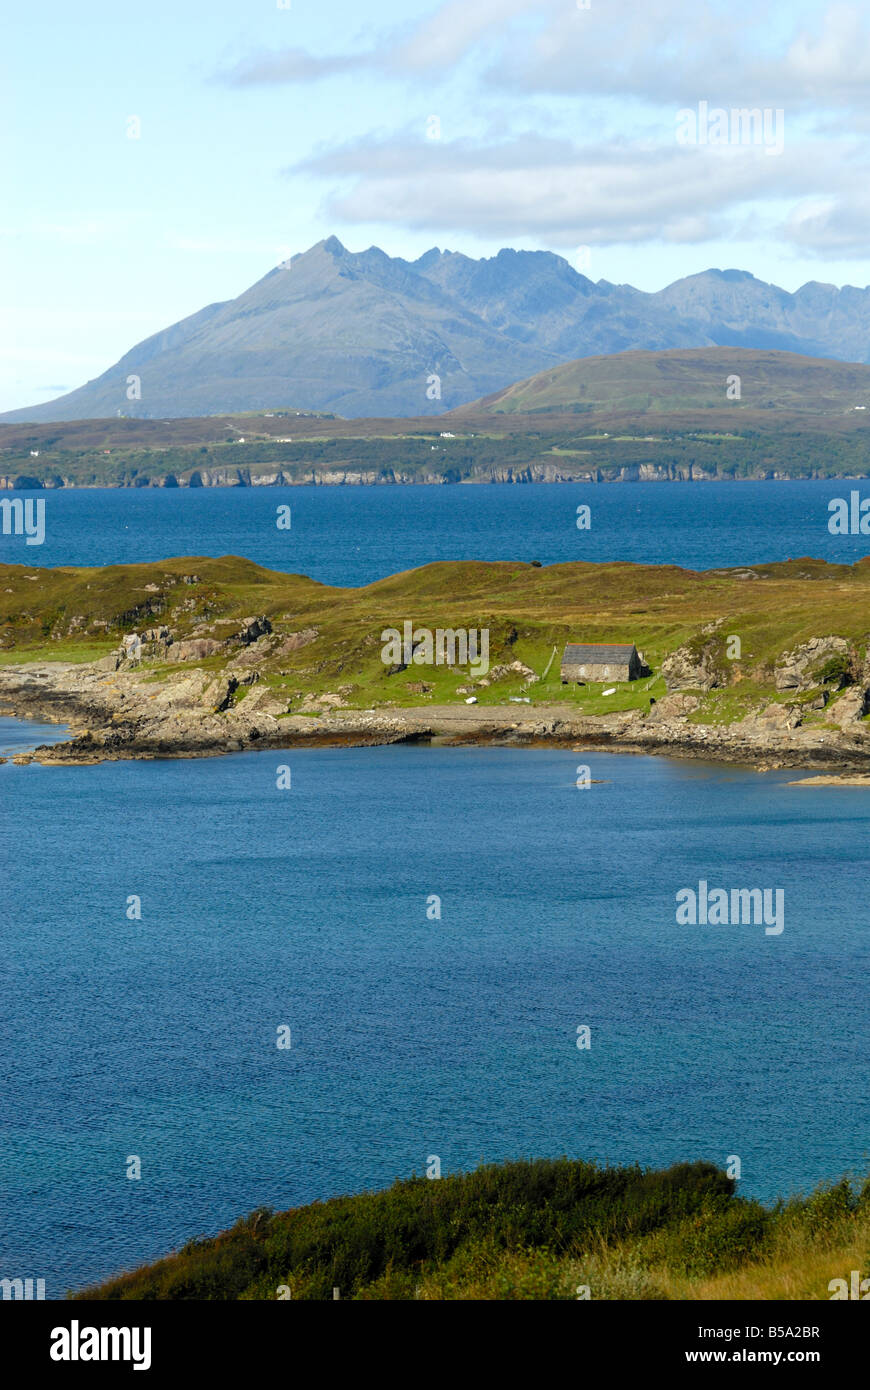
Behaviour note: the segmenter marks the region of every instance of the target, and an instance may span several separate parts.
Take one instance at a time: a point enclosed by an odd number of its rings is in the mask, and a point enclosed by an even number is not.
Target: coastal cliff
[[[362,468],[351,465],[342,467],[306,466],[282,468],[231,466],[193,469],[189,471],[162,472],[156,459],[148,472],[135,469],[121,474],[119,480],[109,483],[98,469],[86,482],[80,476],[52,472],[0,474],[0,491],[10,491],[115,486],[122,488],[233,488],[308,486],[380,486],[411,485],[440,486],[460,483],[485,484],[673,482],[706,482],[731,479],[734,473],[695,463],[665,463],[643,462],[589,467],[563,462],[536,461],[523,466],[478,464],[454,466],[444,462],[439,468],[404,469],[400,467]],[[798,472],[759,464],[746,469],[740,476],[749,481],[785,480],[796,476],[805,479],[823,479],[832,476],[826,467],[805,467]],[[852,479],[870,476],[867,471],[851,473]]]

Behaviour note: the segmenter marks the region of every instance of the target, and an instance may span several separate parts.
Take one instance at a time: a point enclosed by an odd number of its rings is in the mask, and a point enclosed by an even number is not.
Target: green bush
[[[813,674],[813,678],[820,684],[836,684],[839,689],[853,682],[850,658],[845,654],[837,654],[827,659]]]
[[[705,1277],[729,1270],[749,1258],[763,1255],[771,1228],[771,1215],[757,1203],[737,1199],[729,1204],[717,1203],[684,1222],[676,1229],[667,1231],[658,1252],[663,1255],[669,1271],[691,1277]]]
[[[288,1285],[293,1299],[329,1300],[337,1285],[342,1299],[389,1300],[478,1297],[517,1300],[574,1300],[578,1285],[588,1285],[593,1299],[660,1299],[669,1296],[668,1278],[704,1279],[771,1256],[784,1245],[824,1247],[849,1238],[870,1205],[870,1180],[856,1192],[847,1178],[768,1209],[735,1195],[735,1182],[709,1163],[680,1164],[658,1172],[637,1167],[604,1167],[565,1158],[489,1165],[434,1181],[413,1177],[382,1191],[335,1199],[276,1214],[261,1208],[218,1237],[193,1239],[173,1256],[86,1291],[80,1297],[105,1300],[273,1300],[280,1286]]]
[[[644,1171],[640,1167],[604,1168],[574,1159],[508,1162],[432,1181],[422,1178],[403,1179],[384,1192],[339,1198],[275,1215],[256,1213],[214,1240],[191,1242],[175,1256],[89,1292],[84,1296],[106,1298],[234,1299],[244,1295],[275,1298],[278,1285],[288,1284],[295,1299],[328,1299],[337,1285],[345,1298],[359,1295],[386,1296],[383,1287],[409,1290],[421,1273],[442,1268],[459,1254],[471,1259],[484,1254],[495,1262],[506,1252],[547,1251],[555,1258],[664,1228],[733,1201],[733,1181],[709,1163],[681,1164],[664,1171]],[[551,1283],[554,1273],[544,1266],[523,1276],[531,1288]]]

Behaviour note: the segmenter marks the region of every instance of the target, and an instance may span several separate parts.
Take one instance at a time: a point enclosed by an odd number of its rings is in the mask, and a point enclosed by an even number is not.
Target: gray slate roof
[[[576,664],[588,663],[603,664],[610,663],[621,664],[628,663],[635,650],[634,644],[566,644],[562,660],[563,664],[567,663]]]

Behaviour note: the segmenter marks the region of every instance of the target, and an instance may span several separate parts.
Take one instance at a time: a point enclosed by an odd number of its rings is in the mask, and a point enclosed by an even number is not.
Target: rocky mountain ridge
[[[860,362],[870,361],[870,290],[810,283],[792,294],[737,270],[706,270],[653,293],[586,277],[553,252],[504,250],[484,260],[434,248],[415,261],[391,257],[375,247],[354,254],[332,236],[276,267],[234,300],[212,304],[136,345],[103,375],[56,400],[6,413],[3,421],[43,421],[131,416],[176,418],[290,407],[358,417],[436,415],[499,390],[551,366],[577,358],[640,349],[652,350],[723,345],[779,350]]]

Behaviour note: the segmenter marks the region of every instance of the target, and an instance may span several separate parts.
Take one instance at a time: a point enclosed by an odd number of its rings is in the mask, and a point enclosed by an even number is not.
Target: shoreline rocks
[[[240,666],[236,671],[176,670],[157,682],[142,668],[111,670],[100,663],[38,663],[0,668],[0,713],[68,724],[73,736],[66,742],[39,748],[22,759],[48,764],[83,764],[115,759],[213,756],[244,750],[298,746],[366,746],[405,741],[516,746],[546,746],[653,754],[771,768],[805,768],[826,773],[870,773],[870,730],[853,716],[834,726],[804,726],[791,706],[771,705],[757,716],[726,725],[692,722],[697,696],[674,692],[649,709],[585,716],[569,705],[452,705],[405,708],[352,709],[336,698],[316,697],[289,714],[286,698]],[[251,645],[270,634],[256,632],[253,619],[246,629]]]

